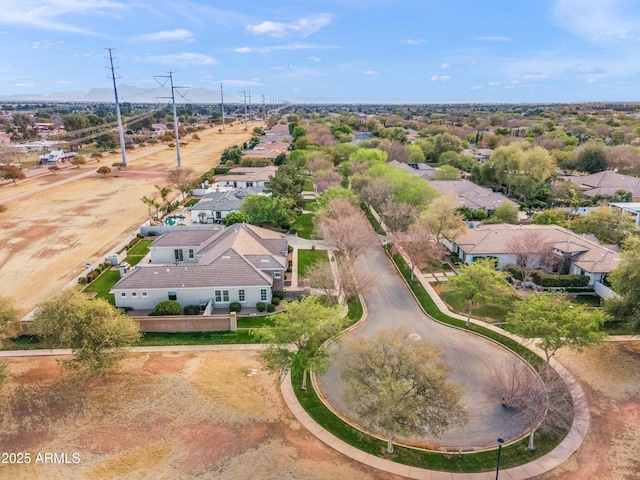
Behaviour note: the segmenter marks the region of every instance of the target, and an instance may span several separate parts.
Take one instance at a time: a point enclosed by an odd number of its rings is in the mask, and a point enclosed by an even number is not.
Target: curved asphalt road
[[[373,336],[377,330],[391,328],[404,323],[421,337],[441,347],[446,353],[446,359],[454,369],[451,380],[463,386],[463,402],[469,414],[469,422],[465,427],[448,430],[441,438],[421,438],[420,440],[445,447],[453,447],[465,450],[496,445],[498,436],[508,441],[524,433],[525,428],[512,413],[503,408],[499,402],[491,398],[487,381],[489,370],[512,360],[514,356],[511,352],[482,337],[438,323],[423,313],[409,290],[381,248],[377,248],[372,252],[358,259],[357,268],[376,278],[376,285],[365,298],[368,314],[364,325],[348,334],[352,336]],[[344,383],[340,376],[340,369],[348,352],[334,345],[331,369],[317,380],[330,404],[343,415],[357,423],[357,418],[342,400]]]

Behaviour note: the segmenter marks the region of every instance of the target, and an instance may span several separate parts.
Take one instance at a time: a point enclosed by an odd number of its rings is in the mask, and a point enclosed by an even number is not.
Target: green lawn
[[[475,308],[472,314],[473,317],[492,323],[499,322],[505,322],[508,314],[512,311],[514,303],[521,299],[515,294],[504,303],[498,304],[481,304]],[[468,313],[466,302],[460,297],[455,290],[445,284],[439,294],[442,299],[449,307],[453,312],[466,316]]]
[[[303,191],[308,192],[314,192],[314,190],[313,181],[311,177],[306,177],[305,180],[303,187]]]
[[[315,200],[309,200],[311,201],[307,201],[303,206],[303,209],[307,211],[314,212],[315,212],[319,209],[319,205],[317,201]]]
[[[148,248],[150,244],[155,240],[152,239],[142,239],[132,248],[127,251],[127,255],[145,255],[149,253],[149,249]]]
[[[314,229],[314,223],[313,221],[314,217],[314,213],[309,213],[300,215],[291,226],[291,228],[296,229],[299,237],[307,239],[310,239],[313,233]]]
[[[271,315],[243,316],[237,318],[237,327],[240,328],[249,328],[247,329],[255,328],[272,327],[274,324],[274,315],[278,314],[273,314]]]
[[[234,332],[200,332],[178,333],[145,333],[138,345],[143,346],[161,346],[184,345],[234,344],[253,344],[258,342],[250,335],[248,330],[239,330]]]
[[[103,298],[113,305],[115,305],[114,295],[107,292],[115,285],[120,278],[120,273],[118,268],[114,267],[105,271],[97,278],[85,287],[84,292],[89,293],[95,293],[97,294],[95,298]]]
[[[581,304],[592,307],[601,307],[601,298],[596,295],[578,295],[574,298],[570,300],[576,303]]]
[[[201,200],[199,199],[192,199],[187,202],[186,202],[184,206],[186,207],[190,207],[195,205]]]
[[[368,207],[363,203],[361,203],[360,206],[370,223],[373,227],[376,233],[380,235],[386,235],[386,233],[382,228],[378,221],[376,219],[372,214]]]
[[[327,252],[323,250],[314,250],[298,249],[298,275],[302,276],[308,267],[317,262],[328,259]]]

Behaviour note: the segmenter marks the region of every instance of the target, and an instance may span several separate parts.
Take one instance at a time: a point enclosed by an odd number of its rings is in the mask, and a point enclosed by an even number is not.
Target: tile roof
[[[585,195],[591,197],[599,194],[613,196],[618,189],[623,189],[632,192],[634,198],[640,197],[640,178],[635,177],[628,175],[623,175],[613,171],[608,170],[585,176],[572,176],[566,177],[566,179],[581,187]]]
[[[436,181],[432,180],[428,183],[443,195],[451,194],[455,195],[457,202],[462,206],[474,209],[482,208],[487,209],[492,209],[503,204],[508,204],[516,206],[518,205],[502,194],[494,191],[489,188],[480,186],[468,180],[442,181]]]
[[[164,234],[158,237],[150,244],[149,248],[160,247],[198,247],[206,240],[219,233],[218,231],[210,230],[176,230]]]

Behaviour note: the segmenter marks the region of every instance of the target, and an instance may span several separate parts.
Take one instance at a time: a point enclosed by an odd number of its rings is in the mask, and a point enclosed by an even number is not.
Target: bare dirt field
[[[83,271],[85,264],[100,260],[148,218],[147,206],[140,200],[144,195],[150,196],[157,192],[154,185],[166,186],[166,172],[177,165],[175,150],[163,145],[146,147],[128,154],[127,159],[129,167],[120,171],[114,168],[112,174],[104,178],[96,172],[98,165],[93,161],[79,169],[73,168],[22,182],[17,185],[7,184],[0,187],[0,200],[8,209],[0,217],[0,282],[3,286],[2,295],[13,298],[16,306],[28,311],[53,293],[63,288]],[[217,165],[222,151],[229,146],[242,143],[250,138],[253,126],[262,125],[257,123],[244,132],[244,125],[236,124],[220,134],[215,127],[199,133],[201,140],[181,149],[182,166],[192,168],[198,173],[202,173]],[[121,161],[119,156],[102,159],[100,166]]]
[[[322,443],[301,426],[284,405],[276,379],[262,370],[255,352],[183,352],[135,354],[123,362],[116,371],[101,378],[78,384],[62,374],[53,357],[14,358],[8,360],[11,376],[0,397],[2,416],[0,435],[0,452],[30,452],[31,464],[0,464],[0,479],[150,479],[371,479],[388,479],[399,478],[370,468],[344,457]],[[35,463],[38,453],[66,453],[69,464]],[[259,370],[255,375],[247,376],[253,369]]]
[[[587,397],[592,417],[592,422],[587,436],[581,448],[569,460],[549,474],[542,477],[546,480],[584,480],[588,479],[633,480],[640,478],[640,342],[629,342],[625,343],[607,343],[600,347],[591,349],[581,354],[576,354],[564,349],[557,356],[559,361],[576,376]]]

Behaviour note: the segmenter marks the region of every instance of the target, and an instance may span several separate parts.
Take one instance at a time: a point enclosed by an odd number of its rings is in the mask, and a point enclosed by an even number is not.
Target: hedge
[[[543,287],[586,287],[589,283],[589,277],[582,275],[566,274],[568,275],[554,275],[536,271],[531,274],[531,279],[534,283]]]

